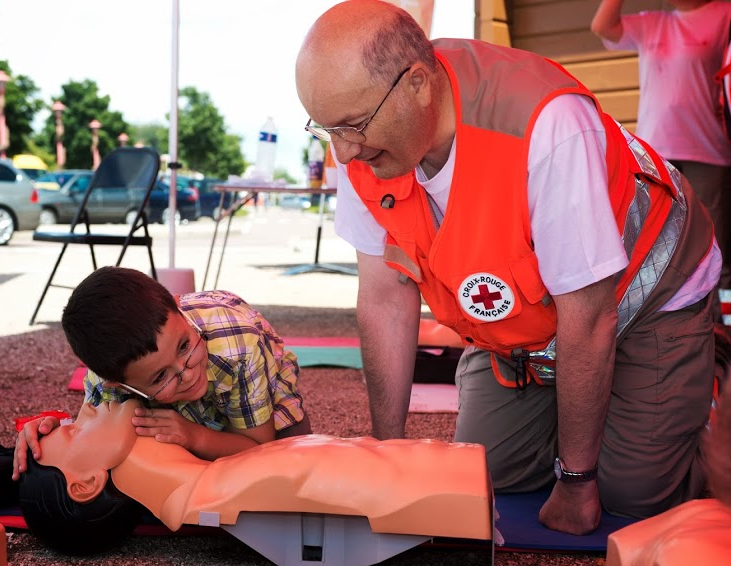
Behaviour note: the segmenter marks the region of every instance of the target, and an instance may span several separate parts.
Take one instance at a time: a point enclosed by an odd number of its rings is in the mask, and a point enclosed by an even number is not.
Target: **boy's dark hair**
[[[21,475],[19,490],[19,500],[21,511],[30,531],[47,546],[66,555],[88,555],[106,551],[119,546],[131,533],[140,520],[144,509],[139,503],[120,492],[109,478],[101,494],[90,503],[81,504],[71,500],[67,492],[67,482],[62,472],[55,467],[43,466],[36,462],[29,449],[27,456],[27,471]]]
[[[129,363],[157,350],[157,337],[172,312],[177,312],[177,306],[172,295],[164,286],[140,271],[119,267],[101,267],[88,276],[73,292],[63,312],[61,323],[67,339],[77,357],[101,378],[123,382],[125,369]]]

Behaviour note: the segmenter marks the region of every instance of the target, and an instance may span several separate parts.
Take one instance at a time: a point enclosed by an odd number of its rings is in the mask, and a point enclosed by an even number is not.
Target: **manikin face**
[[[138,400],[130,400],[124,403],[103,403],[96,407],[87,403],[82,406],[74,423],[57,428],[40,440],[42,457],[38,460],[41,465],[58,467],[62,471],[69,482],[94,470],[106,471],[115,467],[124,460],[132,448],[137,438],[132,421],[135,409],[141,406]]]

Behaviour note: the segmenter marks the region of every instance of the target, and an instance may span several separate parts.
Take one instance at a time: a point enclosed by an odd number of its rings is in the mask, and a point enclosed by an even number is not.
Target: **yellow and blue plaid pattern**
[[[207,373],[209,389],[198,401],[174,403],[170,406],[187,419],[218,431],[224,430],[231,431],[255,427],[266,423],[273,415],[276,431],[282,430],[304,419],[303,400],[297,389],[299,368],[295,354],[284,349],[282,340],[263,317],[240,297],[225,291],[204,291],[180,296],[180,309],[201,328],[207,339],[208,359]],[[85,402],[97,405],[103,401],[124,401],[133,395],[122,390],[108,387],[101,378],[89,370],[84,380]],[[141,401],[151,407],[163,406],[159,403]]]

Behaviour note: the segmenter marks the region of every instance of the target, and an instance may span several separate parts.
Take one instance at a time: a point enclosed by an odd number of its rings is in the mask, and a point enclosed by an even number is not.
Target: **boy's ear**
[[[94,470],[84,477],[80,478],[67,479],[67,493],[72,500],[79,503],[87,503],[95,499],[101,492],[104,488],[108,479],[108,472],[105,470]]]
[[[120,382],[111,380],[106,380],[105,378],[104,382],[104,386],[108,388],[121,388],[122,384]]]

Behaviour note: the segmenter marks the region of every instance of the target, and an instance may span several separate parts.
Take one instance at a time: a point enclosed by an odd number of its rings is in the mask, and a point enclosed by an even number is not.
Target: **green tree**
[[[0,60],[0,69],[10,75],[11,79],[6,85],[5,107],[4,111],[7,127],[10,133],[9,146],[6,154],[10,156],[20,153],[33,153],[32,139],[33,129],[32,124],[36,113],[44,107],[44,103],[37,95],[39,90],[33,81],[25,75],[13,75],[7,60]]]
[[[241,140],[238,136],[227,133],[223,117],[215,106],[207,93],[200,92],[193,87],[186,87],[180,91],[180,97],[184,102],[179,111],[178,127],[179,159],[188,168],[215,177],[225,178],[230,174],[240,175],[247,164],[241,151]]]
[[[94,81],[88,79],[80,82],[72,81],[62,86],[62,95],[58,98],[66,107],[63,116],[64,133],[63,142],[66,149],[66,168],[91,168],[93,160],[91,150],[92,134],[88,124],[96,118],[101,124],[98,149],[102,158],[120,144],[117,138],[123,132],[129,134],[130,126],[123,118],[121,112],[109,110],[110,96],[100,95],[98,87]],[[44,149],[51,151],[55,143],[55,118],[51,114],[37,138],[38,145]]]
[[[140,142],[147,146],[153,147],[161,154],[168,153],[169,128],[164,125],[155,123],[132,125],[131,130],[128,134],[130,135],[130,145],[136,142]]]

